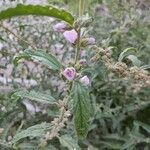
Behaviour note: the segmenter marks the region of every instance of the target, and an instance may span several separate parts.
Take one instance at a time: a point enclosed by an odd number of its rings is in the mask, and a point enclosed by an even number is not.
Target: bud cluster
[[[71,114],[71,113],[70,111],[66,109],[66,104],[65,100],[63,101],[59,100],[58,104],[57,104],[59,108],[60,114],[61,115],[57,118],[54,118],[54,119],[51,123],[53,127],[51,130],[52,131],[47,132],[45,136],[44,137],[41,142],[41,146],[42,146],[46,145],[48,140],[52,140],[54,137],[58,137],[59,136],[59,132],[64,126],[65,128],[65,124],[68,120],[68,118]]]
[[[115,63],[113,59],[111,57],[111,52],[108,47],[108,49],[99,49],[99,52],[103,61],[105,65],[108,69],[109,70],[113,72],[121,77],[129,79],[133,79],[134,81],[133,87],[138,91],[143,87],[150,86],[150,78],[148,73],[149,72],[145,70],[137,67],[136,66],[129,68],[128,67],[125,63],[121,62],[119,62]]]

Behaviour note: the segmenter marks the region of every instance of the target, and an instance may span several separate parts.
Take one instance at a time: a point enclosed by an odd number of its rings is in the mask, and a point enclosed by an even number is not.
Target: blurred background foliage
[[[137,93],[132,90],[130,82],[125,81],[115,76],[108,72],[103,63],[100,60],[98,64],[92,66],[88,72],[92,80],[91,93],[91,102],[95,110],[94,118],[87,139],[83,141],[78,141],[74,135],[73,127],[72,123],[68,123],[67,127],[61,131],[61,135],[67,135],[64,142],[55,139],[49,142],[47,149],[58,149],[63,150],[67,149],[71,150],[70,144],[75,142],[75,146],[80,145],[75,149],[102,150],[121,149],[132,150],[150,150],[150,98],[149,87],[143,88]],[[27,99],[19,99],[11,96],[14,91],[18,89],[34,89],[34,90],[52,94],[55,98],[60,99],[63,97],[63,90],[65,87],[64,81],[60,80],[56,73],[49,70],[45,67],[36,62],[25,61],[21,63],[16,67],[13,66],[12,61],[15,56],[29,46],[2,28],[0,28],[0,128],[5,130],[0,134],[0,150],[11,149],[6,143],[1,142],[3,140],[7,142],[11,141],[12,137],[20,130],[45,121],[49,122],[56,116],[58,115],[58,110],[52,106],[47,106],[32,102]],[[146,65],[150,65],[150,0],[86,0],[85,7],[85,15],[94,17],[94,21],[88,29],[90,35],[96,38],[97,45],[101,47],[106,48],[110,46],[114,46],[113,56],[116,60],[121,52],[126,48],[133,47],[137,49],[136,56]],[[56,20],[45,17],[20,17],[13,18],[4,22],[5,25],[19,36],[30,42],[37,47],[53,53],[65,64],[69,64],[73,51],[73,47],[66,44],[65,40],[58,34],[53,32],[52,25],[56,24]],[[26,0],[18,1],[20,0],[4,1],[2,0],[0,8],[10,7],[12,5],[19,2],[26,3],[34,3],[43,4],[47,3],[67,9],[73,14],[77,16],[78,8],[78,0]],[[38,149],[37,146],[38,140],[34,138],[27,138],[24,140],[20,141],[16,147],[16,149],[33,150]],[[91,53],[90,47],[86,52]],[[89,56],[85,56],[86,60]]]

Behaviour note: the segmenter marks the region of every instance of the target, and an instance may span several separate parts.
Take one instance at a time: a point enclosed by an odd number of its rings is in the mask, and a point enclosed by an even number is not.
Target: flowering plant
[[[136,49],[132,47],[124,49],[121,53],[114,57],[115,49],[108,41],[103,41],[102,45],[97,44],[98,38],[94,38],[95,35],[89,36],[88,30],[92,25],[93,19],[84,15],[84,8],[85,0],[79,0],[79,12],[76,18],[70,13],[62,9],[47,5],[46,6],[38,5],[27,5],[19,4],[13,8],[9,8],[0,12],[0,20],[11,18],[16,16],[29,15],[36,15],[54,17],[52,18],[58,19],[58,24],[54,19],[51,33],[57,43],[56,37],[59,37],[64,43],[61,45],[56,45],[51,47],[56,55],[53,54],[52,51],[37,48],[40,44],[36,46],[15,33],[5,26],[5,24],[1,23],[0,27],[12,35],[20,41],[28,45],[27,48],[22,48],[23,52],[14,56],[13,60],[14,68],[14,73],[21,63],[27,66],[29,60],[31,66],[33,64],[42,64],[41,68],[43,74],[42,79],[38,78],[38,70],[35,74],[41,85],[41,80],[45,79],[44,87],[47,83],[49,85],[42,91],[46,90],[49,92],[40,92],[40,86],[35,90],[32,89],[32,85],[28,90],[17,90],[12,94],[11,99],[16,101],[16,104],[24,105],[26,109],[30,111],[34,114],[39,111],[43,110],[44,118],[33,125],[24,130],[20,130],[25,122],[23,120],[18,128],[17,121],[13,121],[17,124],[17,130],[12,128],[12,136],[9,136],[9,140],[0,140],[0,142],[8,148],[19,148],[21,141],[28,137],[33,137],[30,141],[40,139],[36,147],[43,149],[49,148],[54,149],[54,147],[49,147],[52,142],[57,143],[58,139],[61,144],[69,149],[79,149],[86,145],[86,148],[91,149],[91,141],[85,140],[91,137],[95,139],[95,146],[102,149],[126,149],[134,147],[134,148],[140,143],[150,143],[147,134],[149,134],[149,130],[145,124],[138,121],[132,113],[141,110],[149,105],[149,101],[145,100],[141,102],[137,97],[137,94],[144,88],[149,88],[150,84],[150,78],[147,65],[143,65],[136,55]],[[52,73],[54,75],[51,81],[58,87],[56,91],[54,87],[50,91],[49,82],[49,77]],[[132,117],[132,125],[134,127],[129,130],[124,129],[128,121],[129,117]],[[29,77],[25,70],[23,70],[22,80],[24,81],[24,76]],[[36,109],[33,112],[33,106],[28,100],[33,101]],[[61,56],[64,50],[64,56],[68,51],[68,56],[64,58]],[[6,130],[0,127],[0,136],[3,132]],[[52,81],[56,78],[59,79],[55,82]],[[24,113],[22,118],[24,119],[26,113]],[[41,109],[39,103],[43,104]],[[48,44],[44,41],[44,46]],[[141,131],[142,128],[146,134]],[[43,69],[47,67],[47,71]],[[19,101],[23,98],[23,102]],[[53,109],[53,113],[49,112]],[[57,114],[53,114],[56,110]],[[94,134],[98,132],[98,136]],[[66,44],[70,49],[68,50]]]

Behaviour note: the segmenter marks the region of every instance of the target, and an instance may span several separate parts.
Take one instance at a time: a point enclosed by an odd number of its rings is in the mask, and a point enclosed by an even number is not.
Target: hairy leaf
[[[48,104],[52,104],[56,102],[54,98],[49,94],[39,93],[41,92],[29,91],[31,92],[25,91],[19,91],[15,92],[12,96],[12,97],[15,96],[23,98],[27,98],[31,100],[39,102]]]
[[[127,56],[136,52],[138,50],[132,47],[131,47],[129,48],[128,48],[124,50],[122,50],[124,51],[120,53],[118,60],[119,62],[123,61],[123,59]]]
[[[150,69],[150,65],[144,65],[139,68],[146,70]]]
[[[43,135],[45,132],[46,131],[50,129],[51,129],[51,127],[49,123],[40,123],[42,124],[38,124],[30,127],[25,130],[23,130],[15,135],[12,141],[13,145],[14,144],[20,140],[21,139],[28,137],[39,137],[43,136]]]
[[[51,69],[56,70],[60,70],[62,67],[61,63],[51,54],[49,54],[45,52],[42,50],[30,50],[28,49],[24,51],[24,53],[14,59],[14,63],[17,64],[19,60],[25,58],[23,59],[28,59],[30,58],[35,59],[40,61],[45,65],[46,65]]]
[[[134,66],[140,67],[142,62],[134,55],[130,55],[126,58],[129,59],[131,61]]]
[[[59,19],[60,19],[67,22],[71,25],[74,23],[74,17],[68,12],[62,9],[59,9],[55,7],[50,5],[46,6],[36,5],[28,5],[18,4],[17,6],[13,8],[9,8],[0,12],[0,20],[6,19],[17,16],[31,15],[46,16],[53,17]]]
[[[63,136],[59,137],[59,140],[62,146],[66,147],[70,150],[71,150],[75,149],[80,150],[80,148],[76,140],[71,137],[72,136],[65,134],[67,135],[61,135]]]
[[[91,109],[89,95],[88,90],[79,83],[78,82],[74,82],[73,89],[72,88],[73,93],[74,107],[74,122],[78,138],[82,139],[86,138],[88,132],[89,126],[90,112],[90,107]]]
[[[135,121],[134,124],[138,124],[137,125],[142,127],[144,129],[149,133],[150,133],[150,126],[146,124],[139,121]]]

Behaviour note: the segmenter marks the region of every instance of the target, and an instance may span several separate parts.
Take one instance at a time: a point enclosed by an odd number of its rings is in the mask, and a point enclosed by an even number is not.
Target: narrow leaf
[[[30,127],[25,130],[23,130],[15,135],[12,141],[13,144],[17,142],[21,139],[28,137],[39,137],[43,136],[43,135],[45,132],[46,131],[50,129],[51,129],[51,127],[49,123],[40,123],[42,124],[38,124]]]
[[[17,6],[13,8],[9,8],[0,12],[0,20],[5,19],[6,19],[18,16],[31,15],[46,16],[53,17],[59,19],[60,19],[67,22],[71,25],[73,25],[74,21],[74,17],[68,12],[62,9],[59,9],[55,7],[50,5],[46,6],[36,5],[28,5],[18,4]]]
[[[84,88],[80,83],[76,82],[74,82],[73,91],[72,89],[73,93],[74,107],[74,122],[76,130],[76,131],[78,138],[82,139],[86,138],[88,132],[89,126],[90,112],[90,103],[89,94],[87,90],[86,88],[85,90],[85,86]]]
[[[23,98],[27,98],[31,100],[39,102],[48,104],[52,104],[56,102],[56,100],[49,94],[45,94],[40,92],[30,91],[31,92],[25,91],[19,91],[15,92],[12,96],[13,98],[15,96]]]
[[[125,57],[136,52],[138,50],[132,47],[129,48],[128,48],[124,50],[122,50],[124,51],[120,53],[118,60],[120,62],[122,62]]]

